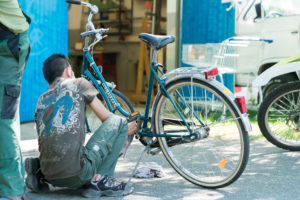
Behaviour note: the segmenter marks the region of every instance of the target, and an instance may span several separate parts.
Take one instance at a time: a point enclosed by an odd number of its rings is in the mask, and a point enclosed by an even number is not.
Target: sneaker
[[[38,158],[27,158],[24,163],[26,174],[27,172],[27,178],[26,176],[25,182],[27,187],[34,192],[40,192],[46,190],[48,187],[47,183],[44,182],[44,177],[40,169],[40,163]]]
[[[88,188],[83,191],[82,196],[90,198],[93,197],[108,196],[112,197],[123,196],[128,195],[132,193],[134,189],[133,187],[123,182],[117,182],[113,177],[104,175],[106,176],[102,176],[100,180],[97,182],[93,182],[92,180],[88,186]]]

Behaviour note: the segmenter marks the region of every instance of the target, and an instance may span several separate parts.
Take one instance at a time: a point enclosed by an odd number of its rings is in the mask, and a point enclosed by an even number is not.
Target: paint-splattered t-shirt
[[[59,78],[52,84],[52,88],[40,96],[36,108],[35,118],[37,126],[38,138],[40,157],[41,169],[46,179],[51,180],[71,177],[79,174],[84,164],[83,161],[83,146],[85,139],[85,104],[90,104],[98,92],[90,82],[83,78],[73,79],[63,79]]]

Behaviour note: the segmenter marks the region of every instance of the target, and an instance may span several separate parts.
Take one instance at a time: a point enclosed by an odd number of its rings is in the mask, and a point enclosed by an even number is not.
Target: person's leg
[[[126,141],[128,129],[127,122],[124,118],[121,122],[121,120],[117,123],[119,123],[119,126],[118,133],[113,143],[112,144],[112,148],[111,152],[102,163],[97,173],[100,174],[104,175],[113,176],[114,174],[115,169],[121,150],[124,145]]]
[[[127,120],[118,116],[114,115],[106,120],[99,128],[90,139],[85,148],[87,155],[88,159],[95,160],[96,167],[95,171],[97,174],[113,176],[116,164],[121,150],[127,138],[128,126]]]
[[[24,171],[20,149],[16,146],[15,145],[16,151],[14,152],[15,156],[8,158],[4,158],[2,157],[0,161],[0,195],[1,197],[8,196],[18,196],[24,194],[25,190],[24,177]],[[3,145],[3,141],[0,145],[1,146]]]
[[[120,151],[125,142],[128,128],[126,120],[117,116],[112,116],[105,121],[94,134],[90,139],[86,146],[84,150],[83,160],[85,164],[80,174],[73,177],[66,178],[53,180],[46,180],[50,183],[55,186],[59,187],[78,188],[86,184],[90,183],[94,175],[100,172],[100,169],[103,170],[104,175],[113,174],[114,170]]]
[[[0,73],[0,196],[16,196],[24,194],[25,190],[23,161],[19,143],[20,132],[19,111],[20,88],[21,80],[29,52],[29,43],[26,32],[18,35],[10,35],[8,39],[4,39],[0,40],[0,66],[1,64]]]
[[[2,119],[1,117],[0,122],[1,131],[0,134],[0,196],[17,196],[22,194],[25,192],[24,175],[24,170],[21,151],[19,146],[19,142],[17,137],[20,133],[19,120],[17,119]],[[4,97],[3,96],[4,87],[0,85],[0,96]],[[3,98],[0,98],[0,106],[1,104]]]
[[[120,196],[127,195],[133,192],[133,187],[123,182],[118,182],[112,177],[114,173],[115,167],[122,148],[125,143],[127,137],[128,131],[128,124],[126,119],[117,116],[113,116],[108,118],[94,134],[87,144],[85,150],[85,154],[88,160],[94,161],[95,168],[94,171],[96,175],[101,175],[96,180],[92,179],[87,187],[83,192],[82,195],[86,197],[98,197],[103,195],[108,196]]]

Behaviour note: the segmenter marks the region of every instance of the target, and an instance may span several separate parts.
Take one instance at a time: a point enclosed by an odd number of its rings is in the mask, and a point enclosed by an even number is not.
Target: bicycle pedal
[[[135,134],[135,138],[138,139],[140,138],[139,131],[141,127],[141,123],[140,116],[141,116],[139,112],[135,112],[133,113],[132,113],[128,116],[127,121],[129,123],[133,121],[136,121],[137,123],[137,129]]]
[[[139,112],[136,112],[132,113],[127,117],[127,121],[128,123],[134,121],[139,121],[140,117],[140,113]]]

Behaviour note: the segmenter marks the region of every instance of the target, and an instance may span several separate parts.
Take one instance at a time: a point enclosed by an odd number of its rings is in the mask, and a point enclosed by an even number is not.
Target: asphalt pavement
[[[154,156],[146,154],[142,160],[141,166],[146,162],[155,162],[162,166],[167,175],[162,178],[141,179],[133,178],[132,183],[135,188],[133,194],[120,198],[105,197],[97,198],[106,200],[119,199],[130,200],[134,199],[141,200],[154,200],[158,199],[169,200],[179,199],[194,200],[217,200],[221,199],[232,200],[300,200],[300,152],[293,152],[281,149],[274,146],[265,140],[260,134],[256,125],[253,125],[254,129],[251,134],[250,149],[250,156],[246,169],[240,178],[232,184],[226,187],[219,189],[207,189],[196,186],[188,182],[179,176],[166,161],[162,154]],[[123,181],[127,181],[135,165],[137,158],[144,147],[136,140],[129,149],[125,159],[121,158],[118,163],[116,171],[116,177]],[[36,137],[36,133],[33,123],[21,124],[21,145],[24,158],[38,156],[38,147]],[[80,196],[80,190],[72,190],[60,188],[52,188],[50,192],[38,194],[30,192],[26,193],[26,200],[53,200],[55,199],[64,200],[68,199],[79,200],[87,199]]]

